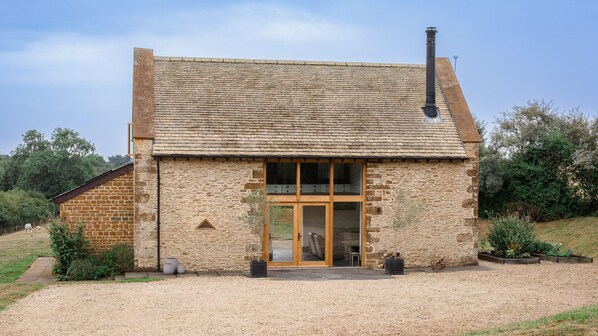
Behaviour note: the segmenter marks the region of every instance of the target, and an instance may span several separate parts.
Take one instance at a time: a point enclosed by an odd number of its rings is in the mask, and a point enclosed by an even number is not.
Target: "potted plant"
[[[250,245],[247,250],[249,254],[250,264],[250,277],[267,277],[267,262],[262,259],[263,251],[263,238],[267,212],[269,207],[269,203],[262,189],[251,191],[246,198],[246,202],[249,206],[249,211],[240,218],[249,226],[251,231],[257,238],[257,244]]]
[[[400,252],[391,252],[389,253],[384,253],[383,255],[385,274],[394,275],[404,275],[404,259],[400,258]]]

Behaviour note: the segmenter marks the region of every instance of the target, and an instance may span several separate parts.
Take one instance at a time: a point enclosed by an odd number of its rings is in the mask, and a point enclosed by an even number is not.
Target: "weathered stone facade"
[[[460,265],[477,264],[477,153],[473,146],[478,147],[477,143],[469,146],[472,157],[464,162],[434,161],[420,160],[420,161],[368,163],[366,179],[366,263],[373,268],[384,252],[399,251],[404,258],[406,267],[427,267],[442,258],[447,265]],[[397,209],[396,198],[399,192],[406,196],[406,203],[417,209],[415,219],[410,223],[396,230],[392,226]]]
[[[151,155],[153,141],[145,139],[135,139],[134,190],[135,199],[134,214],[134,228],[135,242],[134,246],[135,256],[135,268],[138,270],[155,270],[157,266],[157,172],[156,160]]]
[[[69,223],[69,229],[72,230],[80,223],[84,225],[85,238],[90,239],[94,252],[102,252],[117,244],[126,244],[133,245],[133,209],[134,205],[133,188],[133,172],[130,171],[113,179],[80,194],[60,204],[60,216]]]
[[[264,188],[263,157],[358,158],[378,161],[366,163],[366,214],[365,265],[373,266],[384,251],[399,250],[405,258],[407,267],[426,266],[442,257],[448,265],[477,264],[477,213],[478,145],[480,139],[449,59],[438,59],[437,84],[438,106],[442,121],[432,126],[424,120],[420,110],[425,95],[425,67],[387,64],[293,62],[159,57],[150,49],[136,49],[134,55],[133,85],[134,199],[134,235],[135,267],[139,270],[156,270],[167,257],[175,257],[190,270],[238,270],[248,268],[248,249],[259,241],[240,218],[248,210],[244,200],[249,191]],[[397,206],[395,198],[400,190],[408,194],[408,200],[418,208],[417,220],[397,230],[392,225]],[[343,114],[342,120],[335,117],[338,112]],[[439,138],[444,144],[436,146]]]
[[[204,270],[239,270],[248,268],[248,247],[259,242],[257,236],[251,233],[249,227],[239,218],[248,211],[248,207],[243,200],[251,190],[263,188],[263,160],[187,159],[162,158],[160,162],[160,207],[161,225],[160,229],[161,245],[161,258],[174,257],[189,270],[197,271]],[[197,228],[206,218],[215,228]]]

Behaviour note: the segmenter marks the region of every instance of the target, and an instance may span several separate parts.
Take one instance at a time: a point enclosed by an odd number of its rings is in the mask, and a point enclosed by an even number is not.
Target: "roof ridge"
[[[311,65],[334,66],[352,66],[375,67],[396,67],[419,68],[425,68],[425,64],[411,64],[389,63],[361,62],[349,62],[327,61],[316,61],[294,60],[278,60],[256,59],[224,58],[191,57],[154,56],[154,60],[162,61],[183,62],[200,62],[223,63],[270,64],[293,65]]]

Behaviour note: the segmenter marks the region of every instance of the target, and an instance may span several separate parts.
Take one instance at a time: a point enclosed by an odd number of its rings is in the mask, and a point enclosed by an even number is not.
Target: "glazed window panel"
[[[334,220],[333,229],[333,266],[337,267],[348,266],[356,267],[361,265],[361,240],[362,202],[335,202],[333,208]]]
[[[330,165],[328,162],[324,163],[311,163],[305,162],[300,164],[300,173],[301,195],[328,195],[330,191]]]
[[[266,169],[266,188],[267,194],[288,195],[292,195],[296,194],[297,186],[296,167],[296,163],[290,162],[268,162]]]
[[[362,163],[335,163],[334,168],[334,195],[362,195]]]

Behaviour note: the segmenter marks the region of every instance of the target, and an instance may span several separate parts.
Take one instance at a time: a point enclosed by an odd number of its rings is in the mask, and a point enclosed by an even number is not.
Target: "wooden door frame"
[[[331,266],[332,257],[330,259],[330,252],[332,245],[332,226],[330,214],[331,215],[330,202],[298,202],[299,213],[295,227],[301,233],[301,237],[305,239],[303,227],[303,207],[308,206],[325,206],[325,237],[324,235],[325,243],[324,249],[325,259],[322,261],[302,261],[303,251],[302,241],[298,240],[296,244],[297,253],[296,266],[301,267],[319,267],[324,266],[328,267]]]
[[[292,260],[289,262],[275,262],[269,260],[270,240],[270,216],[269,212],[266,216],[266,226],[264,230],[262,258],[267,261],[268,265],[276,267],[280,266],[285,267],[291,267],[295,266],[296,254],[297,254],[296,247],[295,234],[297,222],[298,220],[299,204],[295,202],[291,203],[281,202],[274,202],[273,206],[293,206],[293,222],[292,255]]]
[[[326,205],[327,216],[325,265],[308,265],[308,267],[333,267],[333,248],[334,202],[352,202],[361,204],[361,230],[360,241],[361,263],[362,268],[366,268],[366,229],[367,225],[366,205],[367,161],[360,159],[299,159],[281,158],[279,159],[264,159],[263,164],[263,193],[277,206],[292,205],[294,210],[294,221],[293,228],[294,232],[293,241],[293,258],[296,258],[299,253],[296,247],[300,245],[296,241],[296,229],[299,220],[303,220],[298,213],[302,211],[302,205]],[[329,163],[330,173],[329,195],[301,195],[300,162],[325,162]],[[267,195],[267,162],[292,162],[296,163],[296,191],[295,195]],[[361,190],[361,195],[334,195],[334,167],[335,163],[362,163]],[[263,256],[264,260],[269,260],[269,214],[266,219],[267,224],[264,231],[263,244]],[[307,267],[301,264],[299,259],[294,259],[298,262],[272,262],[268,261],[268,265],[286,267]]]

